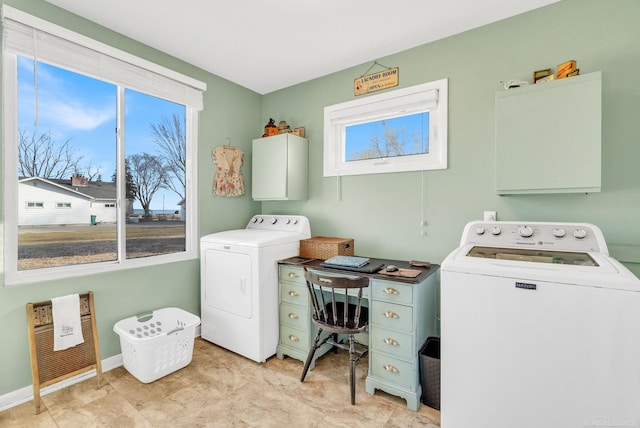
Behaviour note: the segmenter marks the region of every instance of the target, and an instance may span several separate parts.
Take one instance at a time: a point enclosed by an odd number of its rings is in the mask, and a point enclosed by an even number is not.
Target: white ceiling
[[[362,73],[366,73],[367,64],[385,56],[553,3],[560,0],[314,0],[47,0],[48,2],[259,93],[264,94],[363,63]]]

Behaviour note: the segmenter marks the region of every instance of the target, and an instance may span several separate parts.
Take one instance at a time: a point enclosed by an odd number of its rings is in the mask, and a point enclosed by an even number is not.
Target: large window
[[[324,126],[324,176],[332,176],[426,170],[447,168],[447,98],[448,81],[441,80],[325,107]]]
[[[196,154],[197,112],[202,109],[204,84],[36,18],[4,5],[3,10],[3,120],[5,236],[5,284],[16,284],[197,258],[196,162],[189,162]]]

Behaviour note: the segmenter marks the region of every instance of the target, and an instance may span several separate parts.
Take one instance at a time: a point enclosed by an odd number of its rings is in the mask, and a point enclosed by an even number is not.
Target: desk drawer
[[[286,281],[296,283],[305,286],[306,282],[304,276],[304,270],[303,268],[285,265],[280,265],[279,273],[279,277],[280,281]]]
[[[310,345],[309,333],[308,332],[285,325],[280,325],[280,343],[294,348],[304,352],[308,352]]]
[[[301,285],[293,283],[285,282],[281,282],[281,301],[296,304],[302,306],[309,306],[308,296],[308,292],[305,285]]]
[[[304,331],[307,331],[310,323],[310,319],[308,307],[300,306],[285,302],[280,303],[280,324],[297,328]]]
[[[413,308],[410,306],[406,306],[375,300],[370,301],[371,309],[371,322],[378,326],[411,333],[413,329]]]
[[[398,386],[409,388],[413,388],[415,381],[414,364],[376,352],[372,352],[370,355],[370,365],[372,374],[389,381]]]
[[[408,304],[412,304],[413,300],[413,286],[410,284],[405,284],[397,282],[384,281],[374,280],[371,285],[372,291],[372,298],[397,303]]]
[[[371,343],[370,341],[372,351],[381,351],[406,360],[411,361],[413,353],[413,337],[411,334],[385,329],[381,327],[378,327],[370,329]]]

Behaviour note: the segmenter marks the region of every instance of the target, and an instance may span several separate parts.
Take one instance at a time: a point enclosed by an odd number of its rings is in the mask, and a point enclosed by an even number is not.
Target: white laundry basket
[[[149,383],[180,369],[188,365],[192,361],[194,343],[195,329],[200,323],[199,317],[181,309],[172,307],[160,309],[121,320],[115,324],[113,330],[119,335],[124,367],[134,376],[143,383]]]

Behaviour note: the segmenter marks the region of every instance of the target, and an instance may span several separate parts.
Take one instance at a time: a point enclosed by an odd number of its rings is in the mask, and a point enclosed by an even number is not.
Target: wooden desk
[[[410,268],[423,270],[416,278],[406,278],[375,273],[365,274],[320,266],[321,260],[308,260],[292,258],[279,262],[280,306],[280,336],[276,356],[281,359],[286,355],[304,362],[317,331],[311,320],[311,311],[304,276],[305,267],[324,272],[339,275],[364,275],[371,278],[368,297],[369,317],[369,337],[361,341],[369,344],[369,366],[365,390],[372,395],[378,389],[405,399],[409,409],[418,410],[422,393],[419,369],[419,350],[428,337],[440,335],[439,315],[439,265],[432,265],[428,268]],[[389,260],[381,260],[385,265],[393,264],[401,268],[409,268],[408,262]],[[315,366],[315,360],[331,348],[326,346],[317,351],[311,368]]]

